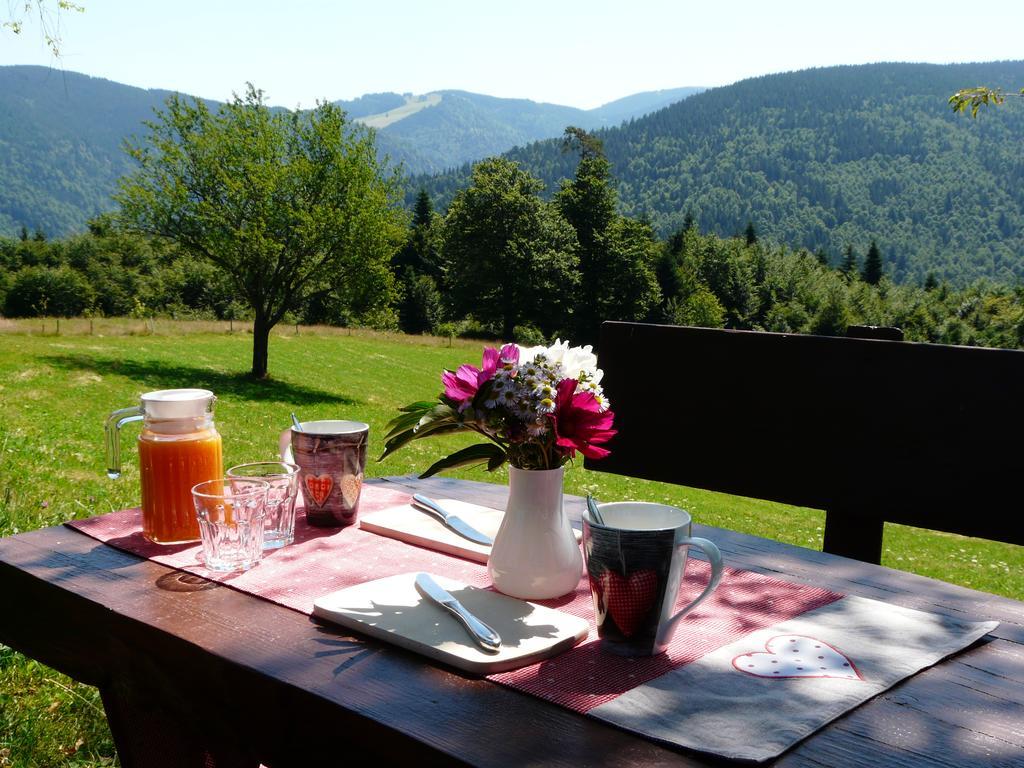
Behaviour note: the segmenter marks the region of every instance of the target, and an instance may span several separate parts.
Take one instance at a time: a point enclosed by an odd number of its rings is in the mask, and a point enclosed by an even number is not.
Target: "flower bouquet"
[[[467,364],[442,374],[444,389],[437,401],[418,402],[407,406],[389,425],[383,458],[415,439],[461,431],[475,431],[490,441],[467,447],[435,462],[420,476],[427,477],[440,471],[464,465],[485,463],[491,472],[509,462],[509,495],[504,516],[487,560],[493,586],[503,593],[523,599],[552,599],[576,589],[583,570],[582,555],[563,507],[563,465],[578,453],[590,458],[602,458],[610,452],[601,446],[613,436],[613,415],[600,384],[602,375],[591,347],[570,347],[568,342],[557,341],[553,346],[525,348],[512,344],[484,350],[481,369]]]
[[[474,431],[491,441],[467,447],[435,462],[420,476],[428,477],[440,471],[466,465],[486,463],[491,472],[507,462],[521,470],[548,470],[560,468],[578,452],[589,458],[600,459],[610,452],[600,446],[616,434],[612,427],[614,415],[600,385],[602,374],[591,346],[573,347],[559,339],[553,346],[524,348],[514,344],[484,349],[481,369],[468,364],[442,374],[444,389],[437,401],[420,401],[404,407],[401,414],[388,424],[383,459],[415,439],[461,431]]]

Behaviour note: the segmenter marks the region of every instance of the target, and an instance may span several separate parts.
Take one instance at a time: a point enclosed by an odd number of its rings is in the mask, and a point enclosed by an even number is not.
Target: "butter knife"
[[[413,506],[436,517],[449,528],[461,536],[476,543],[488,546],[493,545],[493,539],[475,528],[456,515],[448,512],[430,498],[419,494],[413,494]]]
[[[432,577],[425,573],[418,573],[415,580],[416,587],[421,594],[453,614],[461,623],[479,647],[487,653],[497,653],[501,646],[501,638],[494,630],[469,611],[456,599],[436,582]]]

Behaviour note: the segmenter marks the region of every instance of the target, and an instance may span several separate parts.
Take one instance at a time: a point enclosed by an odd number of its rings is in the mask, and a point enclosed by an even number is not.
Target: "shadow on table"
[[[347,669],[358,664],[376,653],[377,649],[363,641],[351,640],[345,640],[337,637],[338,629],[336,625],[318,625],[316,630],[325,636],[315,641],[326,648],[313,654],[317,658],[341,656],[346,658],[332,671],[335,676]],[[315,622],[321,621],[314,617]]]
[[[335,403],[346,405],[359,404],[359,400],[353,397],[273,379],[257,380],[247,374],[222,372],[202,367],[153,360],[143,361],[124,360],[76,354],[42,355],[41,360],[62,370],[85,370],[100,374],[125,376],[154,388],[193,387],[210,389],[220,396],[229,395],[247,400],[274,401],[300,405]]]

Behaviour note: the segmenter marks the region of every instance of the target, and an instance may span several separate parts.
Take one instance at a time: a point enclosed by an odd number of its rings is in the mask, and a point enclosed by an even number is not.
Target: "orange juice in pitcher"
[[[143,430],[138,439],[143,525],[143,534],[152,541],[165,544],[199,540],[199,529],[190,488],[201,482],[219,478],[223,475],[221,438],[213,424],[213,405],[215,398],[211,391],[198,389],[178,389],[151,392],[141,395],[141,405],[116,411],[108,417],[106,427],[108,466],[108,477],[120,477],[119,429],[126,423],[143,420]]]

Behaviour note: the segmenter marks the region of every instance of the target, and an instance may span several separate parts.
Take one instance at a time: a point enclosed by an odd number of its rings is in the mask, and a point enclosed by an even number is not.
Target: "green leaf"
[[[488,462],[488,468],[501,466],[505,459],[505,453],[499,446],[489,443],[484,443],[467,447],[436,462],[420,475],[421,478],[427,478],[441,471],[467,465],[473,465]]]
[[[405,412],[422,411],[431,409],[439,404],[435,401],[419,401],[405,406],[399,409],[400,411]]]
[[[389,431],[385,434],[385,439],[389,439],[399,433],[416,427],[424,415],[424,411],[413,411],[415,412],[405,413],[390,421],[384,428]]]
[[[385,451],[377,461],[382,461],[387,457],[414,440],[437,434],[442,434],[460,431],[467,429],[460,422],[447,420],[436,420],[416,429],[409,429],[396,435],[386,442]]]

